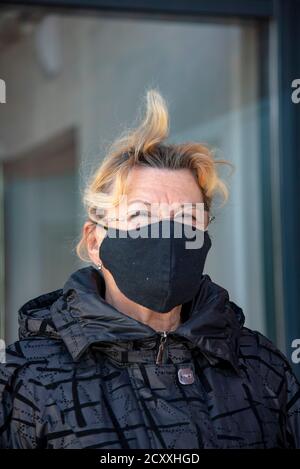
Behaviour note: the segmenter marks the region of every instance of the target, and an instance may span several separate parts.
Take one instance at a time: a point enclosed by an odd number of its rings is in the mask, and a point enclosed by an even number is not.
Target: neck
[[[175,307],[167,313],[161,313],[153,311],[128,299],[115,285],[110,284],[110,282],[106,282],[105,299],[108,303],[123,313],[145,324],[158,332],[175,330],[180,325],[181,315],[181,304]]]

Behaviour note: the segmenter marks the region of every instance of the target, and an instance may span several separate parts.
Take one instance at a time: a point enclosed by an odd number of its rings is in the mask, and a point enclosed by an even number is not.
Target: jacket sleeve
[[[0,365],[0,448],[27,449],[35,449],[38,445],[36,434],[36,425],[40,418],[40,413],[34,393],[34,389],[30,383],[28,376],[27,363],[18,356],[16,350],[11,349],[7,351],[7,359],[6,363]]]
[[[264,378],[264,382],[268,389],[272,389],[276,396],[277,403],[276,407],[278,414],[278,447],[300,449],[300,385],[293,370],[290,362],[285,354],[279,350],[275,344],[265,336],[256,330],[250,333],[255,335],[256,353],[263,368],[261,372]]]
[[[290,366],[286,372],[286,402],[285,407],[287,427],[287,434],[290,445],[290,447],[300,449],[300,385],[297,379],[293,373]]]

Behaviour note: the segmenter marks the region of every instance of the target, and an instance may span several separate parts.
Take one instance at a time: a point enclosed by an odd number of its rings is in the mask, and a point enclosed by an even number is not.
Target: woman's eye
[[[148,212],[143,212],[139,210],[139,211],[134,212],[129,214],[128,216],[129,220],[131,220],[138,217],[147,217],[148,219],[149,215]]]
[[[195,215],[188,213],[181,213],[175,216],[177,217],[174,218],[178,218],[184,220],[191,220],[195,221],[197,220]]]

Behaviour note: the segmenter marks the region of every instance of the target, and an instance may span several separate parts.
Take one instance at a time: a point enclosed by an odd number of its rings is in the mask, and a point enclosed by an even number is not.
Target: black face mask
[[[127,298],[156,312],[166,313],[176,306],[192,300],[198,291],[207,254],[211,246],[211,240],[207,231],[199,230],[182,223],[167,219],[135,229],[127,231],[109,228],[99,250],[99,255],[104,267],[110,271],[119,289]],[[168,224],[170,236],[165,236]],[[157,238],[150,237],[155,231]],[[199,247],[190,249],[193,245]]]

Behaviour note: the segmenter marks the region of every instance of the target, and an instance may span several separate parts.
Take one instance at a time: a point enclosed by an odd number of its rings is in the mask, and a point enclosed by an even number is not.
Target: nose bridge
[[[166,203],[161,203],[159,206],[159,216],[161,219],[164,218],[173,218],[175,213],[176,213],[176,206],[179,204],[170,203],[164,202]]]

